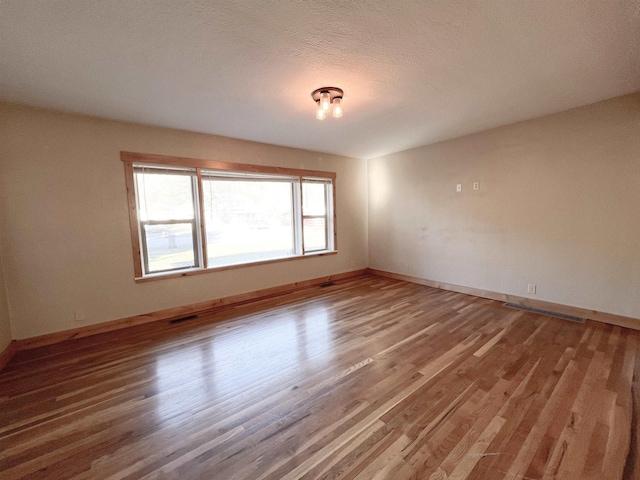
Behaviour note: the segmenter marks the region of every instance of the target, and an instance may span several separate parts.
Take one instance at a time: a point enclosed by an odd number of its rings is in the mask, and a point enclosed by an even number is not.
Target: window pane
[[[278,258],[294,255],[294,227],[292,207],[292,182],[286,182],[223,180],[212,178],[203,178],[203,196],[205,217],[208,265],[212,267]]]
[[[148,273],[156,272],[181,268],[187,268],[195,266],[192,223],[179,223],[175,224],[164,224],[144,225],[146,245],[146,249],[148,261]]]
[[[307,252],[327,249],[326,236],[326,219],[322,216],[317,218],[304,218],[303,222],[304,228],[304,244],[305,252]]]
[[[148,172],[135,174],[137,187],[140,220],[144,221],[151,220],[194,219],[194,207],[192,183],[193,175],[162,173],[152,173]]]
[[[302,192],[303,198],[303,215],[325,215],[326,212],[325,185],[321,183],[309,183],[303,182]]]

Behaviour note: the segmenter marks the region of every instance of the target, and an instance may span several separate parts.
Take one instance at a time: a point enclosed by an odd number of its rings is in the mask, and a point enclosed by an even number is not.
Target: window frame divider
[[[197,198],[199,209],[200,246],[200,251],[202,258],[201,263],[202,268],[207,269],[208,267],[208,262],[207,243],[204,206],[203,193],[203,185],[201,167],[196,167],[196,174],[198,187]]]
[[[300,223],[300,233],[301,239],[300,237],[301,254],[305,256],[306,252],[304,241],[304,206],[303,183],[303,179],[304,177],[300,174],[298,183],[299,185],[299,199],[300,197],[299,206],[300,210],[299,214],[301,222]]]

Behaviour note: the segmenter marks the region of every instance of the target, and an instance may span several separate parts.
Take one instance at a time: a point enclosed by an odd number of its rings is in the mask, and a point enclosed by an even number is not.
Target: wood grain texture
[[[0,376],[0,477],[4,479],[159,479],[192,478],[272,480],[289,479],[590,479],[611,480],[640,478],[638,444],[640,332],[592,321],[583,325],[506,308],[500,302],[376,276],[364,276],[221,309],[184,322],[143,325],[17,353]]]
[[[407,275],[375,269],[367,268],[369,274],[387,277],[440,289],[447,290],[499,301],[563,314],[593,320],[636,330],[640,330],[640,319],[594,310],[560,304],[509,294],[507,294],[435,281]]]

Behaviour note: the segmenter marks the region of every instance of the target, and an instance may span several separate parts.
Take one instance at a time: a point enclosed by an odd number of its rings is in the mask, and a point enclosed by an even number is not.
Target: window
[[[332,202],[329,201],[332,195],[332,185],[331,180],[316,178],[303,178],[302,191],[303,200],[302,204],[303,208],[303,228],[304,246],[305,252],[309,252],[326,250],[330,248],[330,240],[333,236],[331,232],[332,223],[330,220],[333,216],[331,209]]]
[[[335,252],[334,203],[335,173],[197,160],[122,152],[121,157],[125,164],[136,277],[140,279],[162,277],[173,274],[181,275],[221,268]]]
[[[135,186],[142,252],[145,273],[156,273],[200,266],[198,247],[197,222],[195,204],[197,188],[196,169],[183,169],[138,165],[134,165]]]

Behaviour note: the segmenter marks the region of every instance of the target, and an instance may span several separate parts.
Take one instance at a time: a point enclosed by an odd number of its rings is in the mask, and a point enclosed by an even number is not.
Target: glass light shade
[[[341,98],[338,97],[333,100],[332,106],[333,104],[333,117],[342,117],[343,113],[343,109],[341,105]]]
[[[316,117],[317,119],[322,120],[326,117],[326,113],[323,109],[319,101],[317,102]]]
[[[330,94],[329,92],[322,92],[320,96],[320,102],[322,109],[326,112],[328,112],[330,108],[331,101]]]

